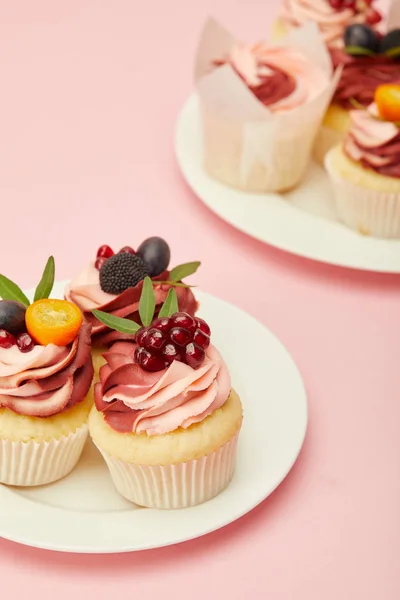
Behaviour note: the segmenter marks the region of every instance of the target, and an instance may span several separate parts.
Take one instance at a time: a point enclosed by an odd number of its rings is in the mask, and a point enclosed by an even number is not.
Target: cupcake
[[[378,87],[375,93],[375,102],[365,110],[354,110],[350,112],[351,126],[343,144],[337,146],[328,152],[325,161],[326,167],[333,184],[335,201],[338,217],[347,226],[363,234],[383,238],[400,238],[400,85],[383,85]]]
[[[347,26],[354,24],[365,24],[375,26],[382,21],[382,16],[376,9],[376,0],[281,0],[279,19],[274,24],[272,34],[274,39],[279,39],[290,31],[300,27],[311,21],[316,23],[327,46],[331,48],[342,47],[344,31]]]
[[[162,309],[162,316],[153,321],[150,327],[137,328],[136,341],[120,341],[115,343],[105,355],[106,363],[100,370],[100,382],[95,385],[95,404],[89,418],[90,435],[106,461],[116,489],[125,498],[140,506],[163,509],[184,508],[204,502],[216,496],[228,486],[234,474],[237,442],[242,422],[242,404],[232,387],[228,369],[220,353],[210,342],[210,328],[204,320],[176,310],[175,290],[171,290],[169,297]],[[151,284],[143,293],[152,292]],[[122,327],[123,319],[115,325]]]
[[[344,46],[330,49],[334,66],[343,65],[343,70],[331,104],[328,109],[315,143],[314,156],[318,163],[322,163],[328,150],[342,141],[350,125],[350,111],[356,106],[365,108],[373,102],[375,90],[381,84],[400,83],[400,29],[392,28],[382,37],[374,29],[367,25],[357,24],[347,27],[344,33]]]
[[[316,26],[310,23],[300,30],[292,32],[283,42],[275,45],[263,42],[251,45],[241,44],[212,19],[206,23],[200,42],[197,55],[195,77],[200,104],[203,138],[203,163],[205,171],[213,178],[231,187],[252,192],[282,192],[293,188],[300,183],[308,165],[313,144],[336,84],[336,77],[332,78],[332,64],[325,46]]]
[[[149,274],[153,281],[155,296],[156,313],[165,300],[171,287],[176,287],[179,309],[194,316],[198,305],[191,288],[181,280],[194,273],[199,266],[199,262],[187,263],[168,270],[170,259],[170,249],[166,241],[158,237],[153,237],[146,240],[135,251],[127,245],[116,254],[108,245],[101,246],[97,253],[96,259],[92,262],[67,285],[64,298],[74,303],[81,309],[85,318],[92,326],[92,348],[95,374],[104,362],[102,355],[112,343],[118,340],[135,339],[132,335],[111,329],[105,322],[101,322],[91,313],[94,309],[128,319],[138,320],[139,303],[144,277]]]
[[[83,321],[81,311],[73,304],[64,300],[48,299],[53,285],[54,262],[51,257],[35,294],[35,300],[32,304],[15,283],[0,275],[0,342],[0,483],[15,486],[36,486],[51,483],[67,475],[78,462],[88,435],[87,418],[93,403],[91,387],[93,372],[90,344],[91,325]]]

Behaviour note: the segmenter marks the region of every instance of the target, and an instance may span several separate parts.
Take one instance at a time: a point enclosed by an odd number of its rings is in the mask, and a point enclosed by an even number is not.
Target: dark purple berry
[[[26,353],[31,351],[34,347],[34,342],[30,335],[27,333],[22,333],[17,336],[16,341],[18,347],[21,352]]]
[[[170,260],[170,249],[166,241],[159,237],[152,237],[147,239],[141,244],[137,250],[137,254],[142,258],[146,266],[149,277],[155,277],[159,275],[168,268]]]
[[[380,44],[380,53],[384,53],[398,49],[400,53],[400,29],[394,29],[388,33],[381,39]]]
[[[8,332],[14,335],[26,331],[25,318],[26,306],[19,302],[10,300],[2,300],[0,303],[0,329],[4,329]]]
[[[10,348],[16,344],[16,340],[14,336],[10,333],[7,331],[1,328],[0,333],[0,347],[6,349]]]
[[[205,358],[205,351],[196,344],[190,342],[185,349],[184,359],[186,363],[194,369],[198,368],[203,362]]]
[[[357,24],[350,25],[345,29],[344,36],[344,41],[347,53],[351,55],[352,51],[351,48],[361,48],[373,52],[378,52],[379,46],[379,38],[376,32],[372,28],[367,25],[357,23]]]
[[[164,333],[153,327],[148,330],[146,337],[145,335],[144,344],[145,348],[151,351],[152,350],[159,351],[163,348],[167,341]]]
[[[181,327],[174,327],[170,332],[170,341],[179,346],[183,347],[191,341],[192,341],[193,337],[190,331]]]

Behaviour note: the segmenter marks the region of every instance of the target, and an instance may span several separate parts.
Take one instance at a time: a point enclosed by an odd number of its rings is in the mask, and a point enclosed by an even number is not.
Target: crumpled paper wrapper
[[[212,69],[212,62],[228,54],[236,42],[235,38],[211,17],[205,24],[198,48],[195,65],[195,81],[200,100],[200,106],[203,129],[203,162],[205,170],[214,178],[232,187],[253,192],[277,192],[289,190],[299,184],[308,165],[314,140],[339,79],[341,70],[333,74],[331,59],[315,23],[310,23],[291,32],[280,42],[273,44],[300,51],[309,61],[323,70],[327,77],[327,88],[311,101],[284,114],[274,114],[258,100],[229,64]]]

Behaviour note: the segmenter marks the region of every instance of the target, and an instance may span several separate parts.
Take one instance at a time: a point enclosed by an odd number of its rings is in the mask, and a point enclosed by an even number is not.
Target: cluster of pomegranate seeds
[[[328,0],[330,5],[333,9],[337,11],[341,11],[350,9],[356,14],[360,13],[365,12],[366,16],[366,23],[370,25],[376,25],[382,20],[382,16],[375,8],[371,7],[375,0]]]
[[[112,248],[108,245],[102,245],[98,250],[96,255],[95,268],[99,271],[108,258],[111,258],[115,254]],[[125,246],[117,253],[126,253],[135,254],[135,250],[129,246]]]
[[[194,318],[186,313],[179,312],[169,317],[162,317],[157,319],[148,327],[142,327],[136,334],[137,347],[135,351],[135,361],[144,369],[150,371],[159,371],[165,369],[175,360],[185,363],[195,369],[201,366],[205,358],[205,351],[210,343],[210,327],[202,318]]]
[[[15,336],[3,329],[0,329],[0,347],[6,349],[13,347],[16,344],[20,351],[25,353],[31,351],[34,347],[34,341],[28,333],[20,333],[19,335]]]

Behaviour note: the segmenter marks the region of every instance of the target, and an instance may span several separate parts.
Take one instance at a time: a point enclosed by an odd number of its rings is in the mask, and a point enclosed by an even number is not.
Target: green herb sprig
[[[40,281],[36,288],[34,296],[34,301],[49,298],[53,288],[55,279],[55,264],[54,257],[50,256],[47,262]],[[30,301],[18,285],[0,273],[0,297],[4,300],[11,300],[19,302],[28,307],[31,303]]]

